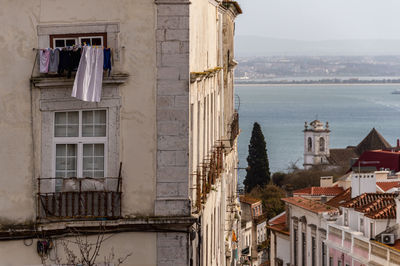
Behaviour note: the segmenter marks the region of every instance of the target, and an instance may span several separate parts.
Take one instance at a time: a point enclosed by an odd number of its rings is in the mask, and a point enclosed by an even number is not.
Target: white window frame
[[[101,40],[101,45],[99,46],[104,46],[103,36],[82,36],[78,37],[78,39],[79,40],[78,44],[81,44],[81,40],[84,38],[85,39],[90,39],[92,43],[92,39],[95,38],[100,38]]]
[[[55,178],[56,174],[56,144],[77,144],[77,160],[76,164],[77,172],[77,178],[83,178],[83,144],[104,144],[104,177],[107,177],[108,159],[108,127],[109,123],[108,118],[108,109],[86,109],[84,110],[69,110],[57,111],[53,112],[53,117],[52,134],[53,138],[52,157],[52,172]],[[82,137],[82,113],[86,111],[100,111],[102,110],[106,111],[106,137]],[[79,122],[78,137],[55,137],[55,117],[56,113],[63,113],[65,112],[78,112]],[[53,186],[55,189],[55,181]]]
[[[78,37],[73,37],[57,38],[53,38],[53,48],[62,48],[64,47],[60,47],[56,46],[56,41],[59,40],[65,40],[63,41],[70,40],[75,40],[75,45],[80,45],[82,39],[88,39],[92,40],[94,38],[100,38],[101,40],[101,45],[98,46],[104,46],[104,41],[103,36],[99,35],[100,36],[85,36],[85,34],[81,34],[83,35]]]
[[[62,48],[67,46],[59,47],[60,46],[56,46],[56,41],[59,40],[64,40],[65,43],[68,40],[75,40],[75,46],[78,42],[77,43],[77,38],[71,37],[68,37],[64,38],[54,38],[53,41],[53,48]]]

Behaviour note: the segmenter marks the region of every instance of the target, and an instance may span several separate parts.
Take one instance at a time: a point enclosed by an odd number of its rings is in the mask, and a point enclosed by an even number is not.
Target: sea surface
[[[238,141],[239,163],[239,183],[241,184],[245,176],[246,172],[243,168],[247,167],[248,144],[250,140],[253,123],[257,122],[261,125],[267,145],[267,150],[271,172],[286,171],[290,163],[296,163],[297,166],[302,167],[304,138],[303,131],[305,121],[310,122],[316,119],[324,122],[328,121],[331,130],[330,139],[330,148],[343,148],[350,145],[357,145],[370,131],[374,126],[390,144],[395,145],[396,139],[400,137],[400,94],[391,94],[391,92],[400,89],[400,84],[396,85],[363,84],[357,85],[242,85],[236,84],[235,91],[238,96],[236,100],[236,107],[239,107],[239,119],[241,132]]]

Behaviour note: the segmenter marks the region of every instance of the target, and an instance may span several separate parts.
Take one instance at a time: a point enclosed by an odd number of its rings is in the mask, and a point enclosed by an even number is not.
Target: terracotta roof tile
[[[312,187],[296,190],[293,192],[295,196],[296,195],[301,195],[320,196],[324,195],[329,196],[335,196],[343,192],[343,189],[344,188],[335,186],[336,187]]]
[[[261,204],[261,200],[256,198],[251,197],[246,195],[240,195],[240,202],[250,204],[250,205],[253,204],[260,202]]]
[[[395,219],[396,217],[396,204],[394,203],[392,203],[382,208],[379,208],[374,211],[371,211],[365,214],[365,216],[366,216],[373,219]]]
[[[285,225],[287,224],[279,224],[275,225],[268,225],[267,228],[280,232],[284,234],[288,235],[290,234],[288,226]]]
[[[299,207],[315,213],[328,212],[334,212],[339,211],[335,208],[333,208],[322,203],[318,201],[312,200],[306,198],[300,197],[292,197],[288,198],[281,199],[285,202]]]
[[[351,188],[348,188],[348,189],[339,194],[325,203],[325,204],[330,206],[332,207],[339,208],[340,205],[345,202],[349,201],[351,198]]]
[[[364,206],[374,202],[378,199],[383,198],[390,198],[394,199],[397,195],[393,193],[365,193],[361,195],[360,195],[341,204],[340,205],[340,206],[348,208],[354,208],[356,209]]]
[[[286,212],[282,212],[282,213],[270,219],[268,222],[269,225],[274,225],[279,224],[286,223]]]
[[[304,188],[296,190],[293,191],[293,194],[311,194],[311,187],[306,187],[308,188]]]
[[[289,229],[286,223],[286,212],[282,212],[282,213],[272,218],[268,221],[268,223],[267,227],[273,230],[281,232],[285,234],[289,235]]]
[[[343,188],[341,187],[312,187],[312,195],[320,195],[335,196],[343,192]]]
[[[393,188],[400,187],[400,181],[395,181],[391,182],[377,182],[376,184],[381,190],[385,192]]]
[[[330,206],[338,208],[340,206],[348,208],[354,208],[356,211],[361,212],[366,216],[373,219],[392,219],[396,217],[396,209],[395,200],[396,194],[392,193],[365,193],[355,198],[351,199],[351,187],[342,193],[325,203]]]
[[[354,209],[356,210],[356,211],[364,213],[371,213],[377,211],[386,207],[389,205],[391,205],[395,204],[395,202],[394,198],[377,198],[377,199],[365,205],[360,206]]]

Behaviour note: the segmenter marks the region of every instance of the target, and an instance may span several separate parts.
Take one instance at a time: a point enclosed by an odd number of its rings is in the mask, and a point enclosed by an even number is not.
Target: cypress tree
[[[265,139],[260,126],[256,121],[253,126],[252,135],[250,140],[249,149],[249,154],[247,158],[248,166],[246,170],[247,173],[244,182],[245,189],[248,194],[252,189],[258,185],[261,187],[263,187],[269,183],[270,179],[269,163],[268,160]]]

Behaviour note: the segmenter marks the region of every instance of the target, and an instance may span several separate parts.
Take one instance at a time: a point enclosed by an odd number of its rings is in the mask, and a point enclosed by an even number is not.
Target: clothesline
[[[40,54],[40,73],[59,74],[64,74],[65,69],[67,72],[67,77],[70,78],[72,71],[76,71],[78,67],[82,51],[82,47],[86,46],[77,45],[73,46],[60,48],[47,48],[37,49]],[[104,70],[108,70],[108,75],[110,75],[111,69],[111,52],[112,54],[111,48],[101,48],[102,46],[87,46],[89,47],[97,49],[104,49]]]
[[[42,48],[32,48],[32,50],[36,50],[36,51],[40,50],[51,49],[62,49],[79,48],[84,48],[82,47],[86,46],[94,48],[113,49],[112,48],[107,46],[93,45],[74,45],[72,46],[58,47],[54,48],[50,47]],[[122,48],[124,48],[123,46]]]
[[[50,48],[38,49],[39,57],[39,63],[40,73],[57,74],[62,74],[67,70],[67,77],[70,78],[72,70],[76,72],[73,89],[71,96],[84,101],[98,102],[101,100],[101,96],[103,73],[108,70],[108,76],[111,72],[111,60],[112,54],[110,48],[104,48],[86,45],[82,46],[78,45],[73,48]]]

